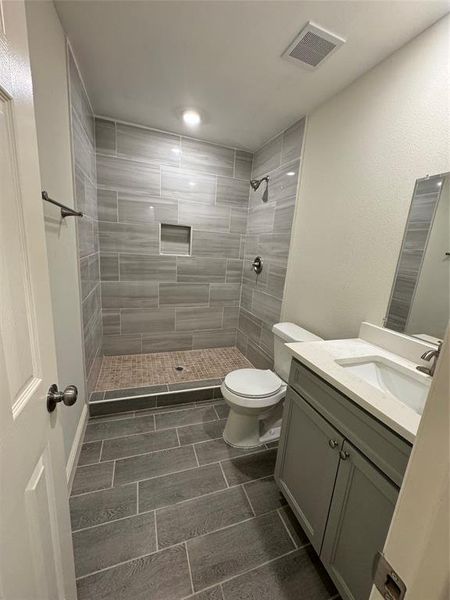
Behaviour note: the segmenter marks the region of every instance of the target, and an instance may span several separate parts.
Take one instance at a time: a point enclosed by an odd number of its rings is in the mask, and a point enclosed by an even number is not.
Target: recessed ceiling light
[[[183,113],[183,120],[188,126],[193,127],[197,126],[201,123],[201,119],[200,115],[197,111],[193,110],[185,110]]]
[[[190,181],[189,184],[192,188],[193,187],[197,184],[193,181]]]
[[[175,154],[179,154],[181,153],[181,149],[178,147],[174,147],[173,149],[172,147],[172,152]]]
[[[285,174],[288,176],[293,176],[297,173],[294,171],[290,171]]]

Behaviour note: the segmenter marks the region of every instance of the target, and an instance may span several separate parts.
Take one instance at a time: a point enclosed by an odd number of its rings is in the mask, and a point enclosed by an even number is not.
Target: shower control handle
[[[254,270],[256,274],[260,274],[263,268],[263,262],[261,257],[260,256],[256,256],[252,263],[253,270]]]

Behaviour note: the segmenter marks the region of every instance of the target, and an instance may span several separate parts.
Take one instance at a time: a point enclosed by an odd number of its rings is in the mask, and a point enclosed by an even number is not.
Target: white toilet
[[[321,338],[292,323],[287,322],[275,324],[272,329],[274,336],[274,371],[251,368],[232,371],[225,378],[221,387],[222,394],[230,409],[223,435],[225,442],[234,447],[249,448],[260,446],[267,442],[278,439],[280,432],[283,400],[285,396],[291,361],[291,355],[285,347],[285,343],[294,342],[300,342],[321,341]]]

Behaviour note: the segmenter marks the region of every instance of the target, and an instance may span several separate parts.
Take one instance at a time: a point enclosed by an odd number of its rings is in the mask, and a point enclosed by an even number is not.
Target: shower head
[[[269,179],[269,176],[266,176],[260,179],[254,179],[250,181],[250,184],[253,190],[256,191],[264,180],[265,181],[268,183]]]

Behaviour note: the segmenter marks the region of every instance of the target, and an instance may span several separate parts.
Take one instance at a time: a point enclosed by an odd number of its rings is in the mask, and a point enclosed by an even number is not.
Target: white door
[[[76,600],[76,594],[62,435],[58,420],[58,409],[50,414],[45,406],[48,387],[56,381],[56,363],[39,171],[24,3],[20,0],[0,0],[1,11],[0,26],[0,598],[7,600]]]

